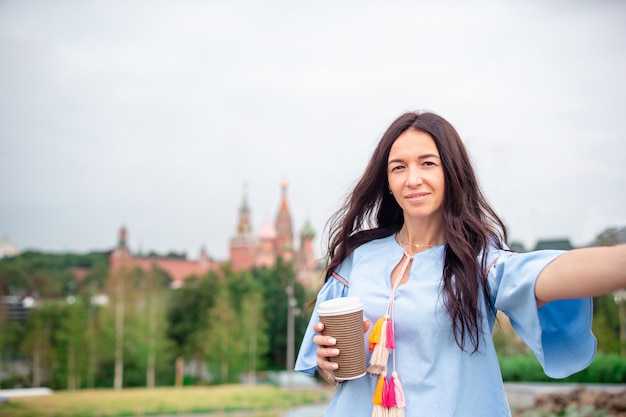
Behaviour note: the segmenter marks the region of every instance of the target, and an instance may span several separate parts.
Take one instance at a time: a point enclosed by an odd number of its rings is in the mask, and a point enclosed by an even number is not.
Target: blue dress
[[[496,318],[483,299],[479,304],[483,315],[481,339],[478,352],[474,353],[470,342],[463,352],[455,342],[449,315],[442,301],[442,275],[445,243],[415,255],[408,280],[398,288],[395,298],[395,342],[396,368],[403,387],[406,400],[405,417],[442,417],[511,416],[491,335]],[[534,287],[537,276],[544,267],[563,252],[559,251],[541,251],[519,254],[493,249],[488,253],[488,263],[495,261],[487,276],[492,304],[506,314],[517,332],[534,353],[547,375],[554,378],[564,378],[587,367],[595,356],[596,340],[591,331],[592,303],[591,298],[554,301],[537,310]],[[364,318],[374,322],[384,315],[391,288],[390,274],[402,259],[404,251],[392,236],[365,243],[356,249],[338,268],[337,273],[349,283],[349,287],[334,278],[329,279],[319,292],[316,304],[337,297],[358,296],[364,305]],[[368,374],[358,379],[344,382],[334,396],[324,416],[345,417],[367,417],[372,415],[372,397],[378,378]],[[312,325],[319,320],[316,305],[297,357],[295,370],[313,375],[317,367]],[[368,346],[366,333],[363,345]],[[391,357],[388,369],[392,370]]]

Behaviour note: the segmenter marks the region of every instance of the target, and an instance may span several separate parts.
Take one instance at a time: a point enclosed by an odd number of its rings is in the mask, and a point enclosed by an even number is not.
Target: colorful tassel
[[[389,319],[386,322],[387,327],[386,330],[386,347],[390,349],[394,349],[395,347],[395,340],[393,326],[392,321],[393,320]]]
[[[386,416],[384,417],[404,417],[405,415],[405,410],[404,408],[394,407],[392,408],[387,410]]]
[[[392,378],[387,378],[389,379],[385,379],[385,383],[383,389],[383,394],[382,403],[383,407],[388,408],[388,409],[396,406],[395,391],[395,387],[394,382]]]
[[[386,316],[378,321],[383,321],[380,324],[380,333],[378,341],[375,345],[370,358],[370,365],[368,368],[368,372],[375,374],[379,374],[387,370],[387,364],[390,352],[390,349],[386,347],[387,341],[387,326],[385,322],[389,320]]]
[[[380,343],[381,337],[381,330],[386,319],[386,316],[385,316],[377,320],[368,337],[369,343],[369,350],[372,351],[376,345]]]
[[[386,377],[384,373],[381,373],[378,379],[373,398],[373,406],[372,417],[386,417],[386,410],[383,406],[383,398],[385,387]]]
[[[393,371],[392,374],[391,378],[393,382],[394,386],[395,394],[396,405],[398,408],[402,408],[406,407],[406,402],[404,394],[402,385],[398,377],[398,376],[397,372]]]
[[[380,405],[375,405],[373,406],[372,417],[388,417],[388,410],[383,407]]]
[[[381,373],[378,379],[373,398],[373,404],[376,405],[382,405],[383,401],[383,391],[385,383],[385,375]]]

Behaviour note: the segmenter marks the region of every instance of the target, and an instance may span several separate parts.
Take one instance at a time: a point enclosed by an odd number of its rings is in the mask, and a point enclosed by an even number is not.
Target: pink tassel
[[[395,389],[395,384],[393,378],[388,378],[390,379],[386,379],[383,391],[382,406],[388,408],[392,408],[396,406]]]
[[[394,386],[395,392],[395,396],[396,404],[397,408],[402,408],[406,407],[406,402],[404,394],[402,385],[398,377],[398,374],[394,371],[391,378],[392,378]]]
[[[391,319],[388,319],[386,323],[387,328],[386,329],[386,347],[390,349],[396,348],[395,347],[395,340],[393,328],[392,321]]]

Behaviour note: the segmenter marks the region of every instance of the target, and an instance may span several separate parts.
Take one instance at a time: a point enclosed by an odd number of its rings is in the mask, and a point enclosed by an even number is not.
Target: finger
[[[368,331],[371,324],[371,321],[369,320],[365,320],[363,321],[363,325],[364,333],[366,333]]]
[[[314,324],[313,328],[316,332],[321,334],[323,332],[324,328],[324,327],[323,323],[319,322],[318,322]]]
[[[327,360],[332,357],[335,357],[339,355],[340,350],[336,348],[318,348],[317,352],[316,350],[316,355],[320,358],[326,360]]]
[[[318,357],[316,361],[318,368],[331,372],[335,371],[340,366],[335,362],[333,362],[324,357]]]
[[[314,344],[320,347],[335,346],[336,344],[336,339],[330,336],[319,335],[315,335],[313,339]]]

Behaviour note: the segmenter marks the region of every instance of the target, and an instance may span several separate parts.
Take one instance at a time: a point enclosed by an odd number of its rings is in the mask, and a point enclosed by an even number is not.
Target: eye
[[[390,167],[390,172],[396,172],[400,171],[406,167],[403,165],[395,165]]]
[[[436,161],[432,160],[426,160],[424,161],[423,161],[422,165],[427,167],[431,167],[438,166],[438,163]]]

